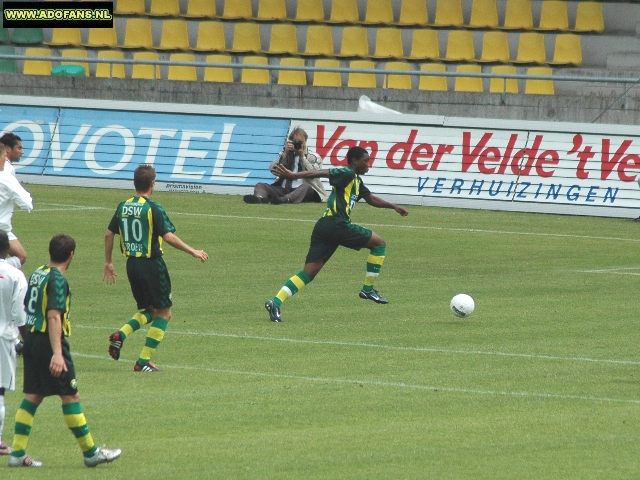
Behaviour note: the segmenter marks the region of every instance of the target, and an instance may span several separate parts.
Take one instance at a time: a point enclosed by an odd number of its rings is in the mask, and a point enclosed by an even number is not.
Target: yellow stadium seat
[[[196,66],[176,65],[169,65],[168,70],[168,80],[193,81],[198,81]],[[170,55],[169,61],[173,62],[195,62],[195,55],[186,53],[175,53]]]
[[[323,25],[310,25],[307,29],[305,49],[303,55],[319,56],[333,56],[334,52],[333,31],[331,26]]]
[[[236,22],[234,28],[233,44],[231,49],[228,51],[235,52],[247,52],[258,53],[262,52],[260,29],[259,24],[251,22]]]
[[[88,54],[86,50],[82,49],[62,49],[61,52],[61,57],[70,58],[88,58]],[[89,76],[89,62],[73,61],[61,61],[60,64],[63,65],[79,65],[83,67],[85,71],[85,76]]]
[[[323,0],[298,0],[295,18],[291,19],[292,21],[301,22],[325,22],[325,14]]]
[[[541,6],[541,11],[539,23],[537,29],[540,30],[553,30],[564,31],[568,30],[569,26],[567,5],[566,1],[552,0],[543,0]]]
[[[146,15],[145,0],[117,0],[116,6],[113,13],[116,15]]]
[[[510,50],[508,40],[508,33],[501,31],[488,31],[483,34],[483,40],[481,57],[478,60],[478,62],[488,62],[509,63],[510,59]]]
[[[167,19],[162,22],[161,42],[154,48],[161,50],[189,50],[190,45],[189,40],[189,36],[187,22],[181,19]]]
[[[225,0],[224,3],[222,18],[230,20],[236,19],[241,20],[249,20],[253,19],[253,13],[252,4],[251,0]]]
[[[279,70],[278,77],[278,84],[291,85],[307,85],[306,72],[301,70]],[[296,58],[284,58],[280,60],[280,66],[291,66],[302,67],[306,65],[304,59]]]
[[[446,76],[421,75],[419,78],[419,84],[418,88],[421,90],[444,91],[448,91],[448,84]],[[439,63],[425,63],[420,66],[420,71],[437,72],[446,72],[446,65]]]
[[[313,86],[319,86],[342,87],[342,80],[340,72],[319,72],[315,71],[313,77]],[[340,68],[340,61],[333,59],[318,59],[315,63],[315,67],[334,68]]]
[[[367,0],[365,17],[362,23],[367,24],[372,24],[391,25],[394,20],[392,4],[392,0]]]
[[[526,79],[525,84],[525,94],[554,95],[555,92],[553,80],[535,79]],[[553,73],[552,69],[547,67],[530,67],[527,71],[527,75],[551,76]]]
[[[222,52],[226,51],[226,43],[223,23],[218,21],[203,21],[199,22],[196,46],[191,49],[197,51],[209,52],[213,51]]]
[[[204,72],[204,81],[233,83],[234,80],[233,69],[229,67],[205,67]],[[208,55],[205,60],[209,63],[225,63],[230,64],[232,63],[232,59],[230,55],[220,54]]]
[[[355,24],[360,23],[357,0],[332,0],[330,17],[328,21],[330,23],[348,23]]]
[[[429,24],[427,2],[424,0],[402,0],[399,19],[397,24],[403,26],[416,26],[423,27]]]
[[[375,51],[371,58],[395,58],[399,59],[404,57],[402,34],[400,29],[391,27],[386,28],[379,28],[376,33],[376,38]]]
[[[297,31],[295,25],[284,23],[272,24],[271,30],[270,43],[268,53],[273,54],[279,54],[298,55],[298,50]]]
[[[50,42],[43,42],[47,45],[56,46],[80,46],[82,43],[81,36],[81,32],[80,28],[52,28],[52,36]]]
[[[369,50],[368,33],[367,28],[358,26],[347,26],[343,28],[342,37],[342,42],[340,52],[337,56],[346,57],[369,57]]]
[[[151,0],[149,12],[148,11],[147,15],[152,16],[164,16],[175,17],[180,15],[180,5],[179,0]]]
[[[470,21],[468,26],[472,28],[484,28],[493,29],[498,27],[498,19],[497,4],[496,0],[473,0]]]
[[[384,84],[387,88],[396,89],[412,89],[412,78],[410,75],[392,74],[385,74],[385,80]],[[406,62],[387,62],[385,66],[385,70],[404,70],[411,71],[411,66]]]
[[[148,18],[129,18],[126,22],[124,42],[118,46],[121,48],[144,49],[151,49],[153,46],[153,40],[151,22]]]
[[[116,48],[118,44],[116,28],[89,28],[88,41],[82,45],[86,47],[107,48]]]
[[[50,75],[52,68],[52,62],[44,60],[25,60],[23,67],[23,74],[28,75]],[[51,50],[47,48],[30,47],[25,49],[25,55],[28,56],[40,57],[51,56]]]
[[[441,58],[440,53],[440,49],[438,35],[438,31],[431,29],[415,29],[413,32],[411,50],[407,58],[413,60],[437,60]]]
[[[491,78],[489,90],[492,93],[518,93],[519,91],[517,79]],[[516,74],[517,71],[516,67],[509,65],[497,65],[492,67],[491,72],[493,74]]]
[[[348,75],[348,80],[347,84],[349,87],[364,88],[376,88],[377,84],[375,74],[371,73],[364,73],[350,72]],[[375,65],[373,61],[367,60],[354,60],[350,62],[349,69],[374,69]]]
[[[483,79],[480,77],[472,77],[456,76],[455,81],[454,90],[460,92],[483,92]],[[481,67],[477,65],[458,65],[455,72],[462,73],[482,73]]]
[[[256,19],[262,21],[286,21],[287,17],[286,3],[285,0],[259,0],[257,15]]]
[[[132,67],[132,78],[137,79],[153,79],[155,74],[155,79],[160,79],[161,75],[159,65],[145,64],[136,64],[134,63]],[[159,60],[159,55],[155,52],[135,52],[133,56],[133,60],[143,60],[147,61],[154,60]]]
[[[245,83],[270,84],[270,71],[266,69],[259,69],[243,68],[241,75],[241,82]],[[258,56],[248,56],[243,59],[243,65],[268,65],[268,60],[266,57]]]
[[[544,39],[544,35],[542,33],[530,32],[525,32],[520,34],[518,45],[517,58],[512,62],[519,63],[531,63],[542,64],[546,63],[546,51]]]
[[[604,22],[603,8],[602,3],[599,2],[583,1],[578,3],[576,14],[576,19],[574,31],[579,32],[594,32],[599,33],[603,32],[605,27]]]
[[[582,56],[581,35],[567,33],[565,34],[558,34],[556,37],[553,60],[547,63],[557,65],[569,65],[578,66],[582,64]]]
[[[95,76],[105,78],[113,77],[114,78],[125,78],[125,69],[123,63],[97,63],[96,66]],[[124,58],[123,52],[115,50],[107,50],[105,51],[98,51],[97,58],[100,59],[109,59],[120,60]]]
[[[475,50],[473,32],[466,30],[451,30],[449,33],[447,45],[446,55],[444,59],[448,61],[474,61],[475,57]]]
[[[434,25],[440,27],[450,26],[451,27],[462,27],[464,24],[462,5],[461,0],[439,0],[437,1]]]
[[[502,28],[507,29],[519,29],[528,30],[533,29],[533,19],[531,5],[531,0],[507,0],[505,10],[505,18]]]
[[[190,18],[216,18],[216,2],[211,0],[188,0],[187,10],[184,16]]]

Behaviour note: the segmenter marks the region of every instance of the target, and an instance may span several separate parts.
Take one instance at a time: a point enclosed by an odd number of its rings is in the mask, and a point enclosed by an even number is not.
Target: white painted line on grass
[[[538,392],[515,392],[492,390],[471,389],[412,384],[401,382],[390,382],[379,380],[370,380],[323,377],[248,371],[203,367],[172,365],[162,364],[162,369],[168,369],[202,371],[211,373],[272,378],[313,382],[358,385],[363,386],[384,387],[430,391],[434,393],[441,392],[493,396],[505,396],[523,398],[532,398],[566,400],[575,400],[596,402],[640,404],[640,400],[634,399],[620,399],[616,398],[561,394]],[[85,354],[75,352],[71,355],[80,357],[103,360],[110,357]],[[128,364],[134,361],[127,361]]]
[[[625,275],[640,276],[640,267],[611,267],[613,268],[597,269],[581,270],[577,270],[578,273],[607,274],[620,275]]]
[[[636,243],[640,242],[640,238],[632,238],[612,237],[581,235],[554,233],[524,232],[462,228],[442,227],[422,225],[383,224],[366,223],[362,223],[363,226],[376,227],[409,229],[460,232],[505,235],[536,236],[554,238],[563,238],[593,240],[616,241],[632,242]],[[269,217],[214,214],[181,212],[167,212],[171,215],[193,216],[207,218],[237,219],[265,221],[310,223],[315,223],[318,219],[305,219]],[[68,205],[77,209],[113,210],[105,207],[94,207],[88,206]],[[65,206],[62,204],[50,204],[44,203],[43,205]],[[34,209],[33,212],[44,211],[53,211],[42,209]]]
[[[598,359],[586,357],[568,357],[538,354],[515,353],[496,351],[463,350],[426,347],[410,347],[379,344],[333,341],[309,340],[278,337],[270,337],[209,332],[173,331],[169,332],[173,335],[203,336],[277,342],[345,347],[380,349],[400,351],[407,351],[459,355],[475,355],[505,357],[559,361],[581,362],[592,363],[640,366],[640,361],[612,359]],[[103,330],[113,330],[112,328],[74,324],[74,328],[98,329]]]

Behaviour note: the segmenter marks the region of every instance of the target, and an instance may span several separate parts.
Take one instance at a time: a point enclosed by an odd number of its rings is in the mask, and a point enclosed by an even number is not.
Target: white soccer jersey
[[[6,170],[0,171],[0,229],[10,233],[12,229],[11,219],[13,214],[14,204],[21,208],[30,212],[33,208],[31,195],[21,186],[17,178]]]
[[[4,171],[11,173],[14,177],[16,176],[15,172],[15,168],[9,160],[8,159],[6,161],[5,160]]]
[[[19,332],[18,327],[22,326],[26,324],[26,313],[24,309],[24,300],[28,286],[27,281],[22,271],[8,264],[5,259],[0,259],[0,338],[5,340],[12,341],[18,338]]]

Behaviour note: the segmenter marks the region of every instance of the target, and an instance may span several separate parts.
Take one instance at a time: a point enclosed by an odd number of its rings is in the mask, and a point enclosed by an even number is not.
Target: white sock
[[[4,395],[0,395],[0,444],[2,441],[2,437],[4,426],[5,414],[5,410]]]
[[[21,269],[22,265],[20,261],[19,257],[15,256],[11,256],[6,258],[6,262],[16,268]]]

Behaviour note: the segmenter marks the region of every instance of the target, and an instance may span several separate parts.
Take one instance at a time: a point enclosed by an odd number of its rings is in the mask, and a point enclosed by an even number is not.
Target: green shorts
[[[70,348],[66,339],[62,338],[62,354],[68,370],[63,372],[59,377],[52,376],[49,369],[53,353],[48,333],[33,332],[28,334],[24,342],[23,356],[24,360],[24,378],[23,393],[28,394],[36,394],[45,396],[60,395],[73,395],[78,394],[76,376],[73,361],[71,357]]]
[[[137,303],[137,309],[146,309],[151,306],[156,309],[164,309],[172,306],[171,282],[166,265],[162,257],[150,258],[143,258],[129,257],[127,261],[127,274],[131,288],[132,293]]]
[[[372,231],[363,227],[350,223],[343,219],[337,217],[327,216],[319,219],[314,228],[311,237],[310,246],[305,263],[314,263],[320,261],[327,262],[340,245],[355,250],[359,250],[367,244],[372,235]]]

